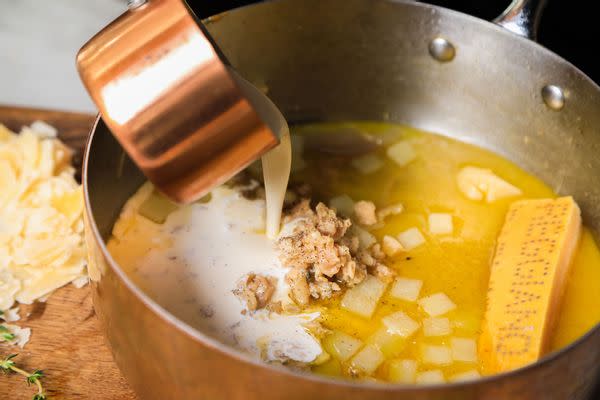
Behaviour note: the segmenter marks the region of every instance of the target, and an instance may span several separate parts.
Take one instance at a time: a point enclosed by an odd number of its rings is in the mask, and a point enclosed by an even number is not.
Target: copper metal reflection
[[[242,95],[209,41],[181,0],[152,0],[143,5],[126,12],[89,41],[80,51],[77,58],[79,73],[89,93],[98,107],[103,119],[133,160],[157,188],[178,202],[190,202],[202,196],[212,188],[228,179],[277,143],[277,138],[261,120],[247,100]]]

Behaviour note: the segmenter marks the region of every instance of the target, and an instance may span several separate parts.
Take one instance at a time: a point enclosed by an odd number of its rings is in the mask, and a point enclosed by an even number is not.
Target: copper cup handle
[[[77,65],[83,83],[99,109],[104,121],[132,159],[158,189],[174,200],[183,203],[196,200],[232,176],[278,143],[277,137],[259,117],[232,78],[211,43],[182,0],[150,0],[126,12],[86,43],[77,56]]]

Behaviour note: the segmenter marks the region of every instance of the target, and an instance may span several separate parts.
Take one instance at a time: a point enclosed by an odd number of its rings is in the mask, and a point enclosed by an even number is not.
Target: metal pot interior
[[[304,0],[268,2],[235,10],[207,20],[206,25],[233,66],[250,81],[268,88],[268,94],[291,122],[334,120],[381,120],[397,122],[460,139],[492,150],[512,160],[550,185],[557,193],[573,195],[582,208],[585,222],[597,235],[600,230],[600,135],[600,88],[571,65],[544,48],[484,21],[451,11],[418,3],[378,0],[346,0],[342,8],[337,0]],[[145,180],[100,120],[92,137],[86,161],[86,185],[91,213],[102,239],[107,240],[122,206]],[[439,62],[430,55],[427,45],[436,36],[444,37],[456,47],[456,57],[450,62]],[[542,89],[547,84],[559,85],[564,91],[567,102],[562,110],[556,111],[543,104]]]

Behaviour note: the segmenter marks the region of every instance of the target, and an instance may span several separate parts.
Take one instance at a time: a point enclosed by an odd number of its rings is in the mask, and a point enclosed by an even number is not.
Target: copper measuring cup
[[[200,198],[214,187],[224,182],[278,143],[273,126],[260,117],[252,103],[220,56],[210,37],[202,28],[201,24],[182,0],[129,0],[129,9],[84,45],[77,57],[77,65],[81,79],[101,113],[103,120],[135,163],[160,191],[177,202],[186,203]]]

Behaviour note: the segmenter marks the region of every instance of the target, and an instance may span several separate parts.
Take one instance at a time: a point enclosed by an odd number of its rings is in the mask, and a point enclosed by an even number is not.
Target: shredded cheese
[[[55,137],[53,127],[37,121],[30,127],[24,127],[18,135],[0,124],[0,310],[7,310],[16,302],[28,304],[51,293],[55,289],[75,280],[79,283],[86,274],[86,254],[84,243],[82,215],[83,209],[83,197],[81,188],[74,178],[75,169],[70,165],[71,151]]]

